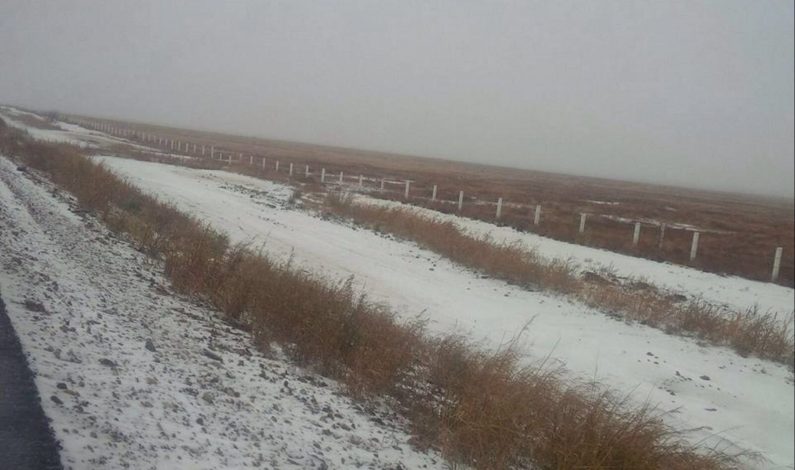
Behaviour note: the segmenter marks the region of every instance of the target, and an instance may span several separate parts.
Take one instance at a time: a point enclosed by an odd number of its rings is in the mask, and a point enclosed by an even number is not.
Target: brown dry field
[[[217,151],[245,154],[244,164],[252,154],[259,167],[264,156],[268,161],[267,177],[274,177],[273,166],[278,159],[283,173],[291,162],[296,165],[295,180],[319,182],[319,167],[325,167],[328,181],[337,181],[336,176],[342,170],[348,183],[355,184],[359,173],[377,180],[365,181],[373,196],[403,201],[403,186],[396,181],[411,180],[410,202],[445,212],[457,212],[458,190],[464,190],[465,198],[462,215],[541,234],[555,239],[574,242],[651,259],[689,265],[708,271],[735,275],[766,281],[770,279],[775,247],[784,247],[779,283],[790,286],[795,285],[795,260],[793,254],[795,235],[795,207],[792,200],[724,192],[717,192],[502,167],[388,153],[266,139],[129,122],[105,121],[119,127],[201,145],[214,145]],[[695,226],[701,233],[697,259],[691,263],[689,257],[692,232],[672,225]],[[605,215],[644,222],[638,247],[632,246],[633,224],[607,219]],[[543,206],[540,226],[533,226],[533,209],[536,203]],[[578,234],[580,212],[589,214],[585,234]],[[655,222],[667,223],[663,245],[658,247],[659,228]],[[503,216],[495,221],[496,199],[504,198]],[[385,192],[377,191],[380,177],[397,182],[387,184]],[[430,201],[433,184],[438,185],[438,198],[449,202]],[[308,163],[312,172],[309,178],[304,178],[304,167]],[[97,120],[91,117],[71,115],[66,118]],[[590,201],[604,201],[618,204],[597,204]]]

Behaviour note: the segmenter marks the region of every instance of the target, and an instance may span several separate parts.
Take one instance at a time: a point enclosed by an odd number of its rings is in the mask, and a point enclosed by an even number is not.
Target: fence
[[[322,185],[348,185],[348,190],[368,193],[387,199],[393,199],[424,206],[445,212],[464,215],[466,207],[476,207],[479,213],[475,218],[503,223],[507,210],[515,214],[520,212],[532,219],[532,227],[527,224],[508,224],[520,229],[551,235],[550,231],[544,231],[544,214],[550,215],[549,207],[546,212],[542,204],[509,203],[501,197],[490,200],[480,199],[459,189],[456,200],[440,198],[440,188],[436,183],[429,187],[416,186],[414,180],[396,180],[382,176],[346,175],[342,169],[332,173],[323,167],[313,169],[308,163],[301,163],[304,167],[302,178],[309,180],[317,174]],[[105,122],[73,118],[72,123],[125,139],[136,140],[172,153],[181,158],[206,158],[230,164],[246,165],[257,168],[264,172],[284,173],[290,178],[295,178],[295,166],[297,162],[290,161],[285,172],[279,159],[269,162],[266,156],[240,153],[206,144],[185,141],[127,128]],[[667,260],[694,266],[698,259],[702,233],[721,233],[716,231],[701,230],[681,224],[668,224],[651,220],[626,219],[592,212],[582,212],[572,225],[576,227],[576,235],[568,241],[584,243],[591,225],[603,224],[606,218],[633,228],[628,235],[631,249],[637,250],[643,240],[646,246],[654,246],[660,254],[664,251],[666,238],[675,239],[680,245],[683,241],[681,235],[673,237],[673,231],[678,230],[689,234],[687,258],[681,255],[669,256]],[[769,247],[772,254],[768,279],[773,283],[780,280],[783,247]],[[618,251],[627,251],[623,242],[603,241],[597,245]],[[654,236],[651,242],[642,236],[651,230]],[[483,209],[491,207],[491,216]]]

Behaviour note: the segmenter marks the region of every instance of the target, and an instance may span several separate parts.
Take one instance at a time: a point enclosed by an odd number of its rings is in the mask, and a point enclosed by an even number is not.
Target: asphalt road
[[[57,445],[47,419],[42,409],[40,399],[24,354],[7,315],[4,302],[0,297],[0,469],[37,470],[62,469]]]

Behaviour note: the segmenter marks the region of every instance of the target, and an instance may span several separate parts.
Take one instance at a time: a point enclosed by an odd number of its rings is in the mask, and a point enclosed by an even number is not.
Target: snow
[[[620,202],[616,201],[610,201],[590,200],[586,200],[586,202],[591,204],[600,205],[615,206],[620,205]]]
[[[264,468],[388,468],[401,464],[408,468],[445,468],[439,454],[413,451],[403,424],[384,404],[370,411],[346,398],[340,385],[291,364],[277,351],[268,358],[257,352],[247,334],[224,323],[215,313],[171,292],[159,268],[90,218],[72,213],[67,197],[29,173],[18,172],[9,160],[0,156],[0,288],[11,319],[34,372],[45,411],[62,446],[61,457],[66,469],[168,468],[173,469]],[[44,310],[26,308],[25,301],[41,302]]]
[[[113,145],[124,144],[142,150],[153,151],[149,147],[145,147],[128,140],[85,128],[79,125],[57,121],[51,123],[62,130],[35,128],[13,118],[17,115],[27,115],[38,117],[34,114],[7,107],[0,106],[0,117],[11,126],[25,131],[33,138],[49,142],[58,142],[90,148],[98,148]]]
[[[719,438],[745,449],[760,452],[767,460],[757,465],[761,468],[793,468],[794,407],[792,374],[785,366],[752,358],[742,358],[729,349],[702,345],[690,339],[668,335],[651,328],[619,322],[602,313],[558,296],[524,290],[471,272],[412,244],[289,208],[290,187],[226,172],[201,170],[101,156],[106,165],[147,192],[172,203],[229,234],[232,240],[260,244],[269,255],[283,259],[294,256],[294,263],[335,280],[355,276],[357,286],[373,300],[387,305],[406,319],[421,314],[429,319],[431,332],[464,331],[489,348],[506,340],[531,322],[523,338],[530,358],[550,356],[551,360],[565,366],[573,377],[594,378],[640,401],[647,400],[670,412],[665,419],[681,429],[695,429],[691,439],[714,443]],[[763,310],[790,312],[793,308],[793,290],[780,286],[718,275],[543,238],[472,220],[427,211],[429,215],[446,218],[475,233],[491,233],[496,240],[519,240],[537,248],[543,256],[573,259],[583,270],[609,266],[622,276],[641,276],[655,285],[736,309],[757,305]],[[376,204],[400,204],[360,197]]]
[[[563,242],[507,227],[496,226],[490,223],[443,213],[394,201],[360,197],[360,201],[392,207],[404,207],[423,215],[453,222],[470,233],[480,236],[489,235],[497,242],[520,242],[533,249],[546,258],[568,259],[579,265],[580,270],[598,271],[606,267],[623,277],[641,277],[655,285],[692,298],[700,298],[716,305],[722,305],[735,310],[744,310],[756,306],[763,312],[780,312],[785,316],[793,311],[795,303],[795,291],[791,288],[775,284],[750,280],[735,276],[724,276],[677,265],[640,258],[591,247]]]
[[[763,453],[770,461],[767,466],[793,466],[793,388],[790,371],[780,365],[752,358],[742,358],[726,348],[701,346],[691,339],[670,336],[651,328],[623,323],[562,297],[524,290],[493,279],[485,279],[411,243],[396,240],[287,207],[290,188],[275,183],[221,171],[195,170],[182,167],[100,156],[101,162],[145,191],[171,203],[228,233],[232,240],[262,245],[267,254],[284,259],[294,255],[294,263],[338,281],[354,274],[358,287],[375,301],[386,304],[406,319],[423,313],[429,320],[432,332],[464,331],[485,345],[495,345],[509,339],[531,321],[525,337],[527,352],[536,358],[548,355],[579,378],[595,378],[641,400],[647,399],[668,411],[667,420],[681,428],[698,428],[692,438],[713,442],[717,435],[741,447]]]

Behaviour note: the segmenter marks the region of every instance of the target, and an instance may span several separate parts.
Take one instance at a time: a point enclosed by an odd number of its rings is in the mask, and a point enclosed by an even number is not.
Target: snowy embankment
[[[671,336],[641,325],[627,325],[561,297],[539,292],[531,292],[475,274],[415,245],[286,208],[290,187],[220,171],[204,171],[115,158],[101,158],[109,167],[143,189],[226,232],[233,240],[261,245],[270,256],[286,259],[293,255],[295,263],[338,280],[353,275],[359,288],[407,318],[422,314],[429,319],[431,332],[464,331],[490,347],[514,336],[531,320],[524,337],[527,352],[535,358],[549,355],[551,361],[565,365],[574,377],[596,379],[639,400],[648,400],[671,412],[665,418],[681,429],[698,428],[692,439],[713,442],[717,436],[749,450],[758,451],[768,459],[759,466],[769,468],[793,468],[793,385],[790,371],[780,365],[751,358],[742,358],[729,349],[699,345],[693,340]],[[701,296],[736,307],[758,303],[763,310],[792,310],[792,289],[733,278],[725,278],[684,268],[540,238],[536,244],[543,256],[572,256],[583,265],[594,263],[614,266],[619,275],[641,276],[691,297]],[[503,230],[484,223],[483,231]],[[461,218],[461,224],[473,223]]]
[[[270,256],[285,259],[291,256],[296,264],[338,280],[354,275],[358,287],[372,299],[388,305],[406,319],[422,313],[428,318],[432,332],[463,331],[490,346],[506,341],[531,322],[524,336],[527,352],[536,358],[548,355],[580,378],[594,378],[640,400],[647,399],[672,413],[666,417],[679,428],[700,428],[692,437],[712,442],[718,436],[743,448],[759,451],[770,460],[763,467],[793,466],[793,386],[790,373],[784,366],[751,358],[742,358],[729,349],[699,345],[695,340],[667,335],[656,329],[619,322],[565,298],[540,292],[531,292],[469,271],[414,245],[286,207],[291,189],[279,184],[221,171],[193,170],[182,167],[108,157],[96,158],[143,190],[207,222],[230,235],[232,240],[261,246]]]
[[[735,276],[725,276],[664,262],[659,262],[600,249],[560,241],[507,227],[501,227],[490,223],[431,210],[398,202],[359,196],[356,201],[383,206],[406,208],[424,216],[452,222],[462,229],[475,236],[491,236],[495,242],[521,243],[549,259],[555,258],[572,261],[580,271],[598,271],[606,267],[620,277],[641,278],[658,287],[692,298],[700,298],[710,303],[741,311],[756,307],[762,312],[777,312],[782,314],[782,319],[793,312],[795,301],[795,289],[771,283],[755,281]]]
[[[367,411],[343,396],[340,385],[294,366],[275,352],[272,358],[258,353],[246,334],[225,324],[215,313],[171,292],[159,268],[90,218],[73,213],[68,198],[30,173],[19,172],[10,161],[0,156],[0,288],[7,303],[7,310],[34,372],[45,411],[63,448],[60,455],[66,468],[167,468],[171,469],[266,468],[403,468],[444,468],[439,455],[413,451],[401,422],[385,408]]]

